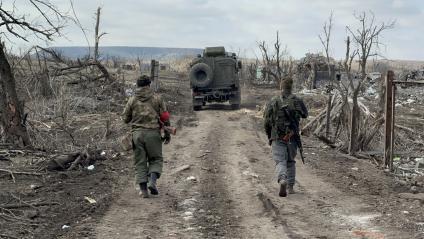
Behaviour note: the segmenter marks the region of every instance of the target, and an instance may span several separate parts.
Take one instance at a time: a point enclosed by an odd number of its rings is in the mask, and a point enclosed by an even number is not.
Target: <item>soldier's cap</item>
[[[293,79],[291,78],[287,78],[283,80],[282,85],[282,89],[287,90],[291,90],[293,86]]]
[[[146,75],[144,75],[140,76],[137,80],[137,86],[140,87],[144,87],[150,85],[151,83],[150,77]]]

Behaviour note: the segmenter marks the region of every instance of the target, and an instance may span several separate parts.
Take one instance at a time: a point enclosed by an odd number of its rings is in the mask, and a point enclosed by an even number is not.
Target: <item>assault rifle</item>
[[[294,117],[291,113],[287,106],[288,105],[286,105],[282,107],[282,108],[287,118],[290,122],[290,129],[293,130],[293,135],[292,137],[297,145],[298,146],[301,158],[303,164],[305,164],[305,159],[303,153],[303,148],[299,131],[299,127],[297,122],[295,121]]]

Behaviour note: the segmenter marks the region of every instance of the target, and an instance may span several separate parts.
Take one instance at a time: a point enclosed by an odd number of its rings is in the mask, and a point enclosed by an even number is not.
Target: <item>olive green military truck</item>
[[[192,61],[189,74],[189,77],[192,90],[193,100],[193,109],[197,111],[201,109],[206,103],[215,102],[226,102],[228,101],[233,109],[238,109],[240,106],[241,96],[239,78],[239,74],[241,67],[241,61],[238,60],[235,53],[226,52],[224,47],[206,47],[203,52],[203,55],[199,55]]]

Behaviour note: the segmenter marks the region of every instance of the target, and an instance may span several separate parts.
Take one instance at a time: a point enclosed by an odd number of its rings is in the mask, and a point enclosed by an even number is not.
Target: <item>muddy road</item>
[[[384,227],[375,220],[384,216],[362,197],[357,197],[347,194],[319,175],[307,164],[297,163],[297,182],[295,188],[297,193],[286,198],[277,197],[278,187],[274,173],[274,165],[266,138],[262,131],[261,122],[255,109],[249,106],[249,97],[242,109],[234,111],[228,106],[210,105],[202,111],[196,112],[188,127],[184,127],[164,149],[165,161],[165,172],[159,183],[160,196],[147,199],[140,198],[132,177],[128,176],[128,184],[95,228],[96,237],[105,239],[114,238],[380,238],[413,238],[413,234],[390,227]],[[304,143],[308,153],[307,158],[318,157],[321,147],[317,141],[306,139]]]

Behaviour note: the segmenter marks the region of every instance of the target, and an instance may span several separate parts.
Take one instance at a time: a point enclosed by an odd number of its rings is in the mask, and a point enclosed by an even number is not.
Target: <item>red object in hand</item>
[[[169,112],[166,111],[164,112],[160,115],[160,120],[161,122],[165,122],[169,121],[170,116]]]

